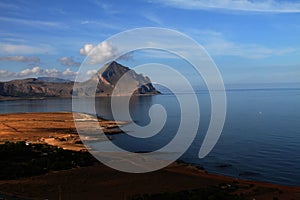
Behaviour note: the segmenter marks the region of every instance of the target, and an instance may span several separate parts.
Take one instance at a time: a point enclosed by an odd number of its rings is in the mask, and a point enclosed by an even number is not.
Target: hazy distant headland
[[[98,84],[96,90],[95,96],[110,96],[115,88],[116,84],[123,75],[127,72],[127,77],[129,77],[126,83],[137,88],[134,93],[134,95],[151,95],[160,94],[160,92],[154,88],[149,77],[138,74],[133,70],[114,61],[104,66],[103,71],[101,69],[88,80],[77,85],[77,90],[73,91],[74,81],[71,81],[58,78],[47,77],[31,78],[16,80],[5,82],[0,82],[0,99],[13,98],[33,98],[56,97],[71,97],[72,95],[79,96],[93,96],[93,85]],[[120,95],[125,95],[127,94],[121,92]],[[78,85],[80,86],[78,89]]]

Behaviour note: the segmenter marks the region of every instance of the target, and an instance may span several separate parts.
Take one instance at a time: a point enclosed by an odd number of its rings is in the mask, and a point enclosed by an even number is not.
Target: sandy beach
[[[140,174],[133,174],[120,172],[105,166],[99,163],[92,166],[76,168],[68,170],[52,171],[46,174],[13,180],[0,180],[0,193],[12,195],[32,199],[129,199],[135,195],[140,194],[153,194],[165,192],[176,192],[184,190],[201,189],[209,187],[217,187],[225,190],[234,185],[235,189],[229,192],[240,195],[246,199],[300,199],[300,186],[291,187],[275,185],[275,184],[243,180],[208,173],[204,170],[188,164],[176,162],[165,168],[155,172]],[[0,144],[9,141],[13,142],[20,141],[25,141],[29,143],[42,143],[56,146],[74,151],[86,151],[77,134],[72,113],[62,112],[57,113],[34,113],[0,114]],[[123,122],[107,121],[99,118],[99,124],[107,134],[113,133],[114,134],[122,132],[116,127]]]

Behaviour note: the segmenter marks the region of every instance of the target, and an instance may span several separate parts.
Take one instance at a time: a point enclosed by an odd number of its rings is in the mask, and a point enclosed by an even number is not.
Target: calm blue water
[[[279,89],[277,90],[241,90],[227,91],[227,116],[224,128],[221,137],[212,152],[206,158],[199,160],[198,153],[204,136],[208,127],[210,116],[210,104],[209,95],[205,92],[199,92],[198,95],[201,113],[201,120],[199,124],[199,131],[192,145],[181,159],[187,162],[204,167],[207,171],[227,175],[234,177],[272,182],[287,185],[300,185],[300,89]],[[130,107],[132,117],[139,125],[147,125],[150,120],[148,113],[150,106],[158,103],[164,106],[168,114],[167,122],[160,133],[148,139],[135,139],[125,134],[118,135],[114,136],[114,142],[123,148],[133,151],[152,151],[157,149],[168,143],[172,138],[177,130],[180,118],[180,111],[176,97],[170,94],[144,97],[137,97],[132,99]],[[64,111],[71,111],[72,103],[70,99],[49,99],[47,100],[34,100],[0,101],[0,113],[33,112]],[[97,99],[96,104],[98,114],[108,119],[112,119],[110,108],[110,99],[107,97]],[[180,94],[188,99],[190,94]],[[120,104],[120,112],[122,109],[122,104]]]

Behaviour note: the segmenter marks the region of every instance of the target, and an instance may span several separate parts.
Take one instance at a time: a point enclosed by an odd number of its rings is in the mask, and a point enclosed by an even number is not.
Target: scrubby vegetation
[[[76,152],[62,149],[57,147],[51,146],[44,144],[27,144],[24,142],[8,142],[0,145],[0,179],[17,179],[22,177],[26,177],[30,176],[43,174],[50,171],[55,170],[62,170],[92,165],[97,163],[96,159],[87,152]]]

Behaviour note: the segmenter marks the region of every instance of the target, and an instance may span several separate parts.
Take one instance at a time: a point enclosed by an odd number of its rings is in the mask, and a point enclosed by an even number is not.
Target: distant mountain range
[[[59,83],[63,83],[72,82],[72,81],[64,79],[53,77],[38,77],[37,80],[46,82]]]
[[[94,75],[93,74],[92,78],[84,82],[75,84],[77,85],[76,91],[73,91],[74,82],[72,81],[56,78],[48,77],[30,78],[18,80],[14,80],[6,82],[0,82],[0,97],[30,98],[51,97],[71,97],[73,94],[79,96],[83,95],[88,96],[93,95],[94,90],[93,86],[97,84],[96,96],[110,96],[120,78],[127,72],[126,82],[124,86],[124,84],[121,86],[125,88],[129,87],[133,87],[138,88],[134,91],[134,95],[151,95],[160,94],[160,92],[155,89],[148,77],[138,74],[134,71],[114,61],[105,66]],[[125,90],[123,94],[121,89],[118,94],[121,95],[126,95],[128,94]]]

